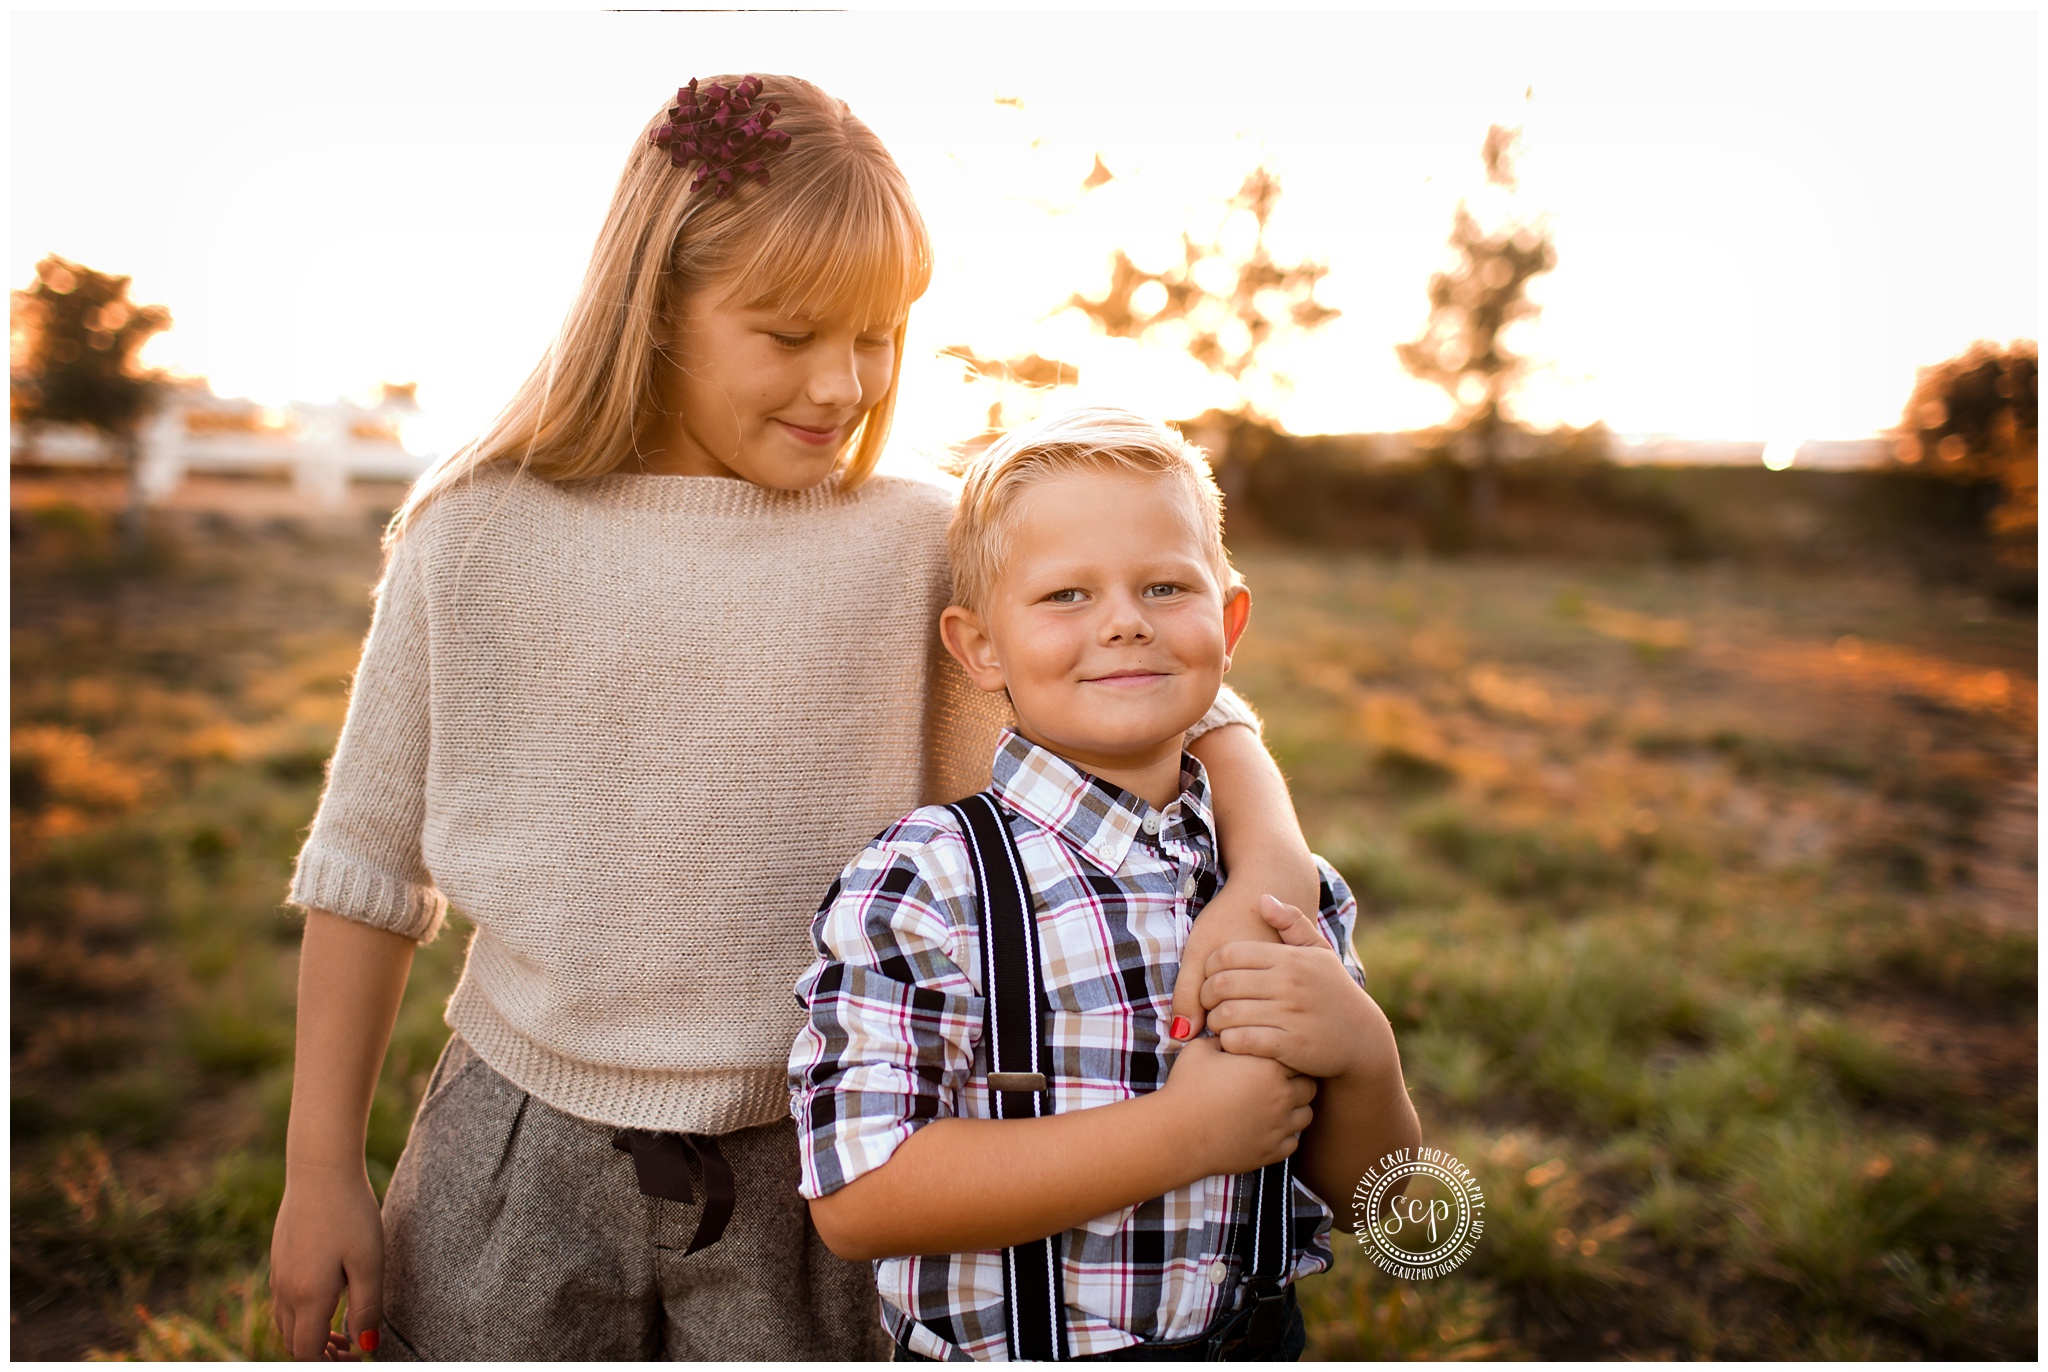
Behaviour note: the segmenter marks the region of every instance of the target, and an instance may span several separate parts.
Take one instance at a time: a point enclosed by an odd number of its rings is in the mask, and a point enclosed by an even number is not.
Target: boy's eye
[[[1053,592],[1045,598],[1054,603],[1067,604],[1078,603],[1084,594],[1079,590],[1074,588],[1068,588]]]
[[[1155,598],[1170,596],[1177,593],[1182,589],[1177,583],[1156,583],[1147,588],[1146,594]]]

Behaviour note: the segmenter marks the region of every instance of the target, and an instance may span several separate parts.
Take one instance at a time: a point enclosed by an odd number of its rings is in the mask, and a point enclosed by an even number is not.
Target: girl
[[[897,814],[984,787],[997,726],[931,632],[950,589],[942,541],[953,495],[938,484],[874,475],[894,406],[908,311],[929,280],[930,248],[906,182],[877,139],[836,100],[792,77],[694,82],[644,130],[621,177],[579,295],[553,349],[485,436],[421,479],[394,520],[374,617],[321,807],[299,861],[290,899],[307,910],[286,1185],[272,1244],[278,1326],[296,1355],[462,1358],[840,1358],[876,1355],[873,1279],[820,1244],[802,1201],[783,1071],[801,1016],[790,990],[808,963],[807,917],[845,859]],[[1212,774],[1224,854],[1234,874],[1191,938],[1271,937],[1255,906],[1263,891],[1304,907],[1317,881],[1277,772],[1227,693],[1194,746]],[[462,979],[446,1010],[453,1031],[380,1210],[363,1168],[368,1104],[417,942],[433,937],[451,900],[477,925]],[[1198,985],[1186,978],[1174,1006],[1199,1027]],[[345,1289],[347,1336],[327,1331]]]

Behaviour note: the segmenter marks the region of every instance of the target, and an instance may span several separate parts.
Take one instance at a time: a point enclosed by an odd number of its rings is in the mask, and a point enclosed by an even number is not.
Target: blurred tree
[[[2002,558],[2014,566],[2034,567],[2038,524],[2038,346],[2033,340],[2017,340],[2003,347],[1984,340],[1974,343],[1960,355],[1919,371],[1896,433],[1899,462],[1957,478],[1996,481],[2004,498],[1988,519]]]
[[[170,312],[161,305],[137,305],[129,299],[130,277],[105,274],[52,254],[37,263],[31,286],[11,293],[10,418],[31,438],[45,424],[75,424],[91,428],[107,438],[122,453],[129,475],[131,528],[139,511],[138,471],[141,428],[166,387],[162,374],[141,367],[137,357],[148,340],[171,325]]]
[[[1281,193],[1281,182],[1267,166],[1251,172],[1227,203],[1231,212],[1244,214],[1252,227],[1248,242],[1232,252],[1218,237],[1202,244],[1182,233],[1182,262],[1156,273],[1141,269],[1120,249],[1112,257],[1109,287],[1099,300],[1075,293],[1064,308],[1078,309],[1109,337],[1140,339],[1155,333],[1183,333],[1185,351],[1207,369],[1236,383],[1237,404],[1225,412],[1240,421],[1270,423],[1270,411],[1278,397],[1291,387],[1290,379],[1272,367],[1262,349],[1282,331],[1312,332],[1340,314],[1316,299],[1316,286],[1327,274],[1327,265],[1309,260],[1286,264],[1275,260],[1267,241],[1269,224]]]
[[[1429,286],[1430,315],[1422,336],[1395,349],[1408,373],[1442,387],[1457,407],[1451,427],[1476,469],[1470,486],[1473,530],[1482,538],[1492,530],[1498,503],[1498,471],[1503,430],[1511,424],[1506,403],[1527,370],[1527,359],[1504,346],[1503,336],[1512,324],[1537,316],[1541,308],[1527,297],[1529,282],[1556,267],[1557,258],[1550,232],[1542,222],[1508,208],[1492,228],[1484,227],[1462,199],[1457,207],[1449,243],[1459,256],[1455,267],[1432,275]],[[1514,165],[1520,131],[1491,125],[1481,148],[1489,184],[1511,195],[1519,188]]]
[[[1043,388],[1077,384],[1080,370],[1074,365],[1032,353],[1019,358],[997,359],[982,357],[967,345],[955,343],[939,350],[938,357],[956,359],[964,364],[963,374],[968,380],[985,379]]]
[[[955,344],[939,349],[937,356],[962,363],[961,379],[971,384],[978,382],[996,382],[997,395],[989,405],[985,430],[955,446],[955,455],[964,458],[980,452],[1004,430],[1005,406],[1011,387],[1026,392],[1045,392],[1064,385],[1079,384],[1078,366],[1034,353],[1008,359],[983,357],[968,344]]]

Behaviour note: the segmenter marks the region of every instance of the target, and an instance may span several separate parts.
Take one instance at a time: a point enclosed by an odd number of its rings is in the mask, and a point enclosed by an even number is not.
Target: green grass
[[[1306,1284],[1312,1355],[1333,1358],[1666,1357],[2028,1357],[2036,1345],[2036,942],[2012,787],[2034,771],[2034,622],[1988,617],[1942,589],[1850,578],[1492,563],[1442,564],[1255,551],[1242,559],[1259,607],[1231,680],[1261,707],[1314,841],[1360,893],[1368,985],[1395,1024],[1428,1140],[1471,1166],[1487,1194],[1487,1231],[1463,1269],[1430,1283],[1389,1279],[1338,1235],[1336,1271]],[[27,1357],[275,1358],[264,1263],[281,1182],[299,924],[278,906],[333,743],[378,564],[373,531],[216,522],[166,526],[139,551],[123,552],[99,514],[65,505],[17,511],[14,549],[12,1163],[14,1352]],[[462,956],[459,926],[418,959],[370,1118],[370,1175],[385,1185],[446,1030],[438,1018]]]
[[[318,533],[289,526],[159,527],[141,550],[123,551],[101,514],[62,504],[15,512],[13,653],[12,1224],[14,1352],[31,1357],[249,1358],[278,1356],[264,1275],[270,1228],[282,1188],[282,1137],[289,1101],[298,918],[279,906],[300,835],[311,816],[366,618],[379,556],[370,526]],[[386,1183],[445,1030],[438,1015],[460,963],[459,926],[419,957],[375,1101],[369,1150],[372,1181]]]
[[[1868,581],[1645,569],[1594,575],[1535,564],[1430,564],[1264,552],[1241,559],[1261,609],[1232,680],[1261,706],[1313,838],[1360,894],[1367,984],[1394,1022],[1427,1140],[1463,1158],[1485,1185],[1488,1227],[1472,1259],[1453,1276],[1412,1286],[1382,1276],[1340,1237],[1338,1269],[1311,1287],[1312,1352],[1329,1357],[2029,1357],[2034,1349],[2036,948],[2029,798],[2019,844],[1992,823],[2033,772],[2033,621],[1965,619],[1936,590]],[[2006,673],[2005,694],[1970,693],[1989,671]]]

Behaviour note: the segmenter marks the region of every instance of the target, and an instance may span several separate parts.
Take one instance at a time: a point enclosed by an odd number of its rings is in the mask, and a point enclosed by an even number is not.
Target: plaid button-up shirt
[[[884,1164],[922,1124],[946,1117],[989,1118],[978,900],[966,843],[950,810],[929,806],[892,825],[851,862],[829,892],[812,926],[820,957],[796,987],[811,1016],[791,1054],[792,1106],[802,1150],[801,1194],[811,1199],[829,1194]],[[1193,919],[1220,879],[1206,780],[1199,762],[1183,754],[1180,796],[1162,811],[1007,731],[994,758],[993,787],[1019,846],[1039,923],[1054,1101],[1061,1114],[1133,1098],[1163,1084],[1178,1046],[1166,1035],[1180,954]],[[1237,1228],[1246,1222],[1252,1188],[1233,1177],[1213,1177],[1085,1224],[1060,1236],[1070,1351],[1077,1356],[1196,1337],[1240,1298]],[[1003,1275],[999,1251],[884,1259],[875,1268],[888,1329],[915,1352],[942,1359],[1007,1357]],[[1297,1182],[1294,1197],[1295,1278],[1321,1270],[1329,1263],[1330,1210]],[[1335,871],[1321,860],[1321,925],[1356,982],[1365,982],[1351,942],[1356,905]]]

